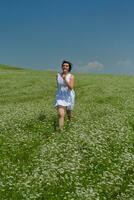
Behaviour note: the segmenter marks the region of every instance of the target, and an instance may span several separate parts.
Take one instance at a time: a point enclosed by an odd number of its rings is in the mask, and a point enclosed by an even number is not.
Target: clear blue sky
[[[134,1],[132,0],[0,0],[0,63],[16,66],[27,67],[38,69],[59,69],[61,63],[63,59],[68,59],[74,64],[73,71],[88,71],[98,73],[121,73],[134,74]]]

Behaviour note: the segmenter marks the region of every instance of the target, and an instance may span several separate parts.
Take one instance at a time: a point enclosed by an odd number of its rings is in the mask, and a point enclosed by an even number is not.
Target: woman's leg
[[[73,112],[72,112],[74,107],[75,99],[75,93],[73,90],[71,93],[71,105],[67,107],[67,111],[66,109],[67,115],[69,120],[71,120],[71,119],[73,116]]]
[[[59,127],[61,130],[63,128],[64,124],[64,118],[65,112],[64,111],[64,107],[60,106],[59,105],[57,109],[58,113]]]
[[[72,115],[73,117],[72,110],[66,110],[69,121],[70,119],[71,121]]]

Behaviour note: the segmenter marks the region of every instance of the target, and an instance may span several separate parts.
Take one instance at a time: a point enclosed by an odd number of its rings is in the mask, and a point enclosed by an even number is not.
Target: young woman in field
[[[64,60],[61,67],[62,71],[59,73],[58,73],[56,78],[57,80],[57,85],[56,100],[55,107],[56,105],[58,116],[59,128],[62,129],[64,125],[64,121],[65,113],[66,111],[69,120],[71,120],[72,116],[72,111],[74,106],[75,94],[74,89],[73,91],[74,85],[74,74],[73,76],[70,72],[72,68],[72,64],[68,61]]]

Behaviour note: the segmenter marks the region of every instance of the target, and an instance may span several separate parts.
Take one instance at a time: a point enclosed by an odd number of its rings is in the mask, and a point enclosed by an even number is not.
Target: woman
[[[72,64],[68,61],[64,60],[62,63],[62,72],[57,74],[57,86],[56,101],[55,105],[57,108],[59,124],[59,128],[62,129],[64,125],[64,122],[65,110],[67,114],[69,120],[71,120],[73,107],[74,107],[75,93],[73,89],[74,87],[74,77],[70,72],[72,68]]]

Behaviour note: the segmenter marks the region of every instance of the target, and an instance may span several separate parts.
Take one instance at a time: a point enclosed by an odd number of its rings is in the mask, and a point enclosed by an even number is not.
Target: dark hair
[[[64,63],[67,63],[69,66],[69,73],[72,69],[72,63],[66,60],[63,60],[62,65],[62,67]]]

